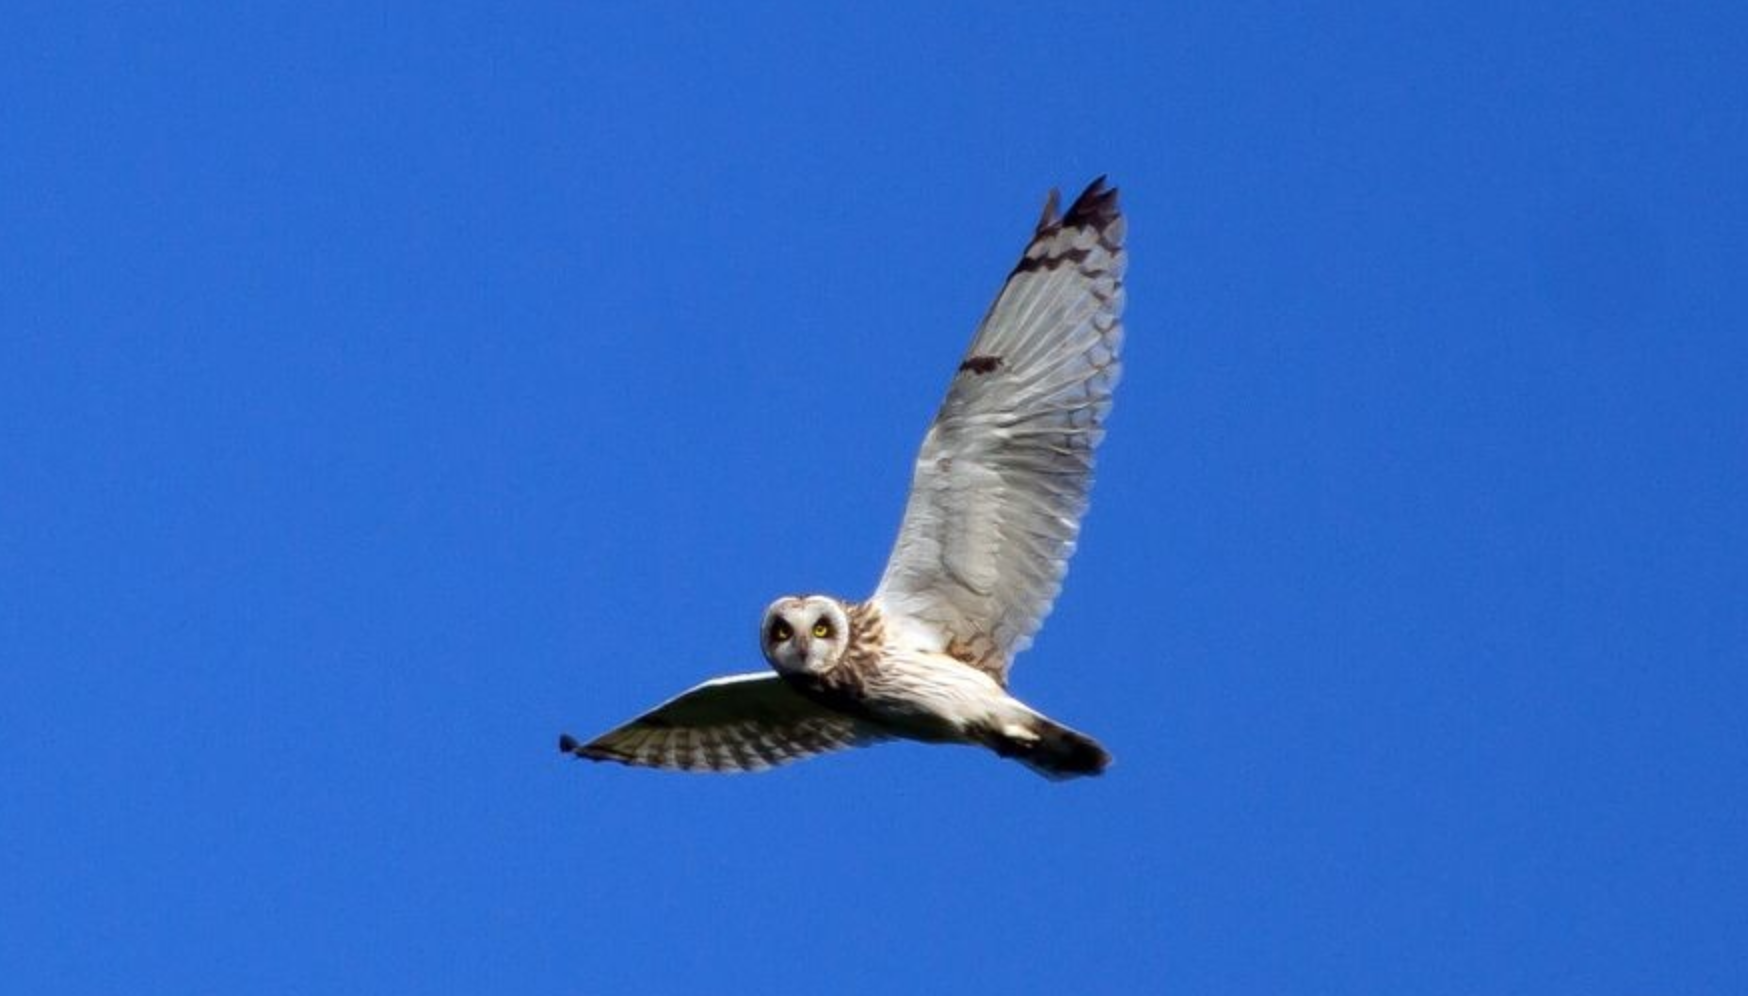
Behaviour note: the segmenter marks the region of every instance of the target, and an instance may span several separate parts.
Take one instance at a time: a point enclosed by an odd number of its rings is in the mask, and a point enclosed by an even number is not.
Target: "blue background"
[[[1193,5],[818,5],[264,6],[242,11],[12,10],[0,44],[0,973],[12,993],[475,992],[1739,993],[1748,990],[1748,19],[1735,4],[1234,4]],[[1130,212],[1129,359],[1081,552],[1051,622],[1015,672],[1018,692],[1116,752],[1109,777],[1058,786],[975,751],[891,745],[748,778],[689,777],[578,763],[555,753],[557,732],[594,733],[709,675],[757,668],[756,619],[768,598],[799,589],[866,595],[895,531],[914,449],[974,324],[1023,244],[1044,192],[1110,173]]]

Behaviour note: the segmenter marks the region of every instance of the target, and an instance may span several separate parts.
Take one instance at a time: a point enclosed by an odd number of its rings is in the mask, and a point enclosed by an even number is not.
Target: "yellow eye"
[[[788,623],[780,619],[773,622],[770,628],[770,638],[772,642],[782,642],[787,640],[794,634]]]
[[[832,634],[832,626],[827,620],[821,619],[815,623],[812,629],[812,635],[816,638],[824,639],[829,638]]]

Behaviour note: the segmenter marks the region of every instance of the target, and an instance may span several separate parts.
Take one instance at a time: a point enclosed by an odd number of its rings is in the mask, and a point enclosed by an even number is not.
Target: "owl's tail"
[[[1025,736],[999,735],[991,745],[998,754],[1016,759],[1044,777],[1058,781],[1084,776],[1101,774],[1111,763],[1112,757],[1095,739],[1033,712],[1029,720]]]

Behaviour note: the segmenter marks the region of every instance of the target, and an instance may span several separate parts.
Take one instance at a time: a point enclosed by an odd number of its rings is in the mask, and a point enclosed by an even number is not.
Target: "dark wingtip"
[[[1062,225],[1069,227],[1081,227],[1090,226],[1101,229],[1113,222],[1120,214],[1117,188],[1106,186],[1107,176],[1101,175],[1090,183],[1071,205],[1062,219]]]
[[[558,745],[561,753],[570,754],[581,756],[580,753],[581,744],[577,739],[568,734],[561,734],[559,738]]]

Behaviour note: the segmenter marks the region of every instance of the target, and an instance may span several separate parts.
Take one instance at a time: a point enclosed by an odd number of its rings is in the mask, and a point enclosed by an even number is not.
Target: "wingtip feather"
[[[1060,222],[1066,227],[1091,227],[1103,229],[1117,219],[1121,213],[1118,201],[1119,188],[1107,186],[1107,176],[1101,175],[1090,183],[1071,205]]]
[[[1058,188],[1052,187],[1049,191],[1039,219],[1035,226],[1034,234],[1042,234],[1058,222],[1059,218],[1058,211],[1060,203],[1060,192]]]

